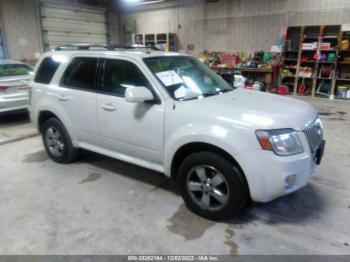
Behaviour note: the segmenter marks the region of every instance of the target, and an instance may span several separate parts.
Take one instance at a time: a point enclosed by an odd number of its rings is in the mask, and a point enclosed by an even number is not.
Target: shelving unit
[[[342,49],[341,41],[350,39],[350,34],[341,31],[341,25],[324,25],[322,26],[307,26],[289,27],[286,33],[284,50],[281,61],[282,65],[282,71],[279,83],[289,86],[289,91],[295,95],[304,95],[328,97],[333,96],[337,97],[338,91],[338,87],[342,85],[350,85],[350,48]],[[324,92],[327,88],[329,92]]]
[[[343,85],[345,85],[350,86],[350,43],[348,43],[348,45],[345,49],[342,46],[341,42],[345,40],[350,42],[350,33],[342,32],[341,31],[339,42],[340,40],[340,45],[338,53],[337,72],[335,82],[335,89],[334,91],[337,95],[339,87]],[[348,99],[346,98],[339,98],[342,99]]]
[[[156,34],[133,34],[132,37],[133,44],[143,45],[151,48],[155,47],[161,50],[177,51],[177,39],[176,34],[172,33],[158,33]]]
[[[156,43],[156,39],[154,34],[145,34],[144,37],[145,41],[144,45],[148,47],[152,48],[154,47]]]
[[[144,36],[141,34],[134,34],[133,37],[133,44],[142,45],[144,44]]]

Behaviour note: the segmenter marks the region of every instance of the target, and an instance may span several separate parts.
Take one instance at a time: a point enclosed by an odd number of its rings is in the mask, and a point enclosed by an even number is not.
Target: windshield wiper
[[[231,89],[225,88],[227,89],[224,89],[214,92],[205,93],[197,95],[196,96],[183,99],[182,101],[194,100],[199,98],[201,97],[205,98],[203,97],[208,97],[218,95],[220,94],[229,92],[234,90],[235,89]]]
[[[223,89],[218,92],[225,93],[235,90],[234,89],[230,89],[226,88],[228,89]]]
[[[195,100],[201,98],[212,96],[214,96],[218,94],[219,93],[203,93],[205,94],[200,94],[196,96],[179,99],[182,101]]]
[[[199,95],[205,97],[214,96],[219,94],[219,92],[214,92],[216,93],[206,93]]]
[[[226,88],[228,89],[223,89],[216,92],[205,93],[201,95],[203,96],[204,97],[205,97],[217,95],[222,93],[226,93],[231,91],[234,89],[230,89]]]

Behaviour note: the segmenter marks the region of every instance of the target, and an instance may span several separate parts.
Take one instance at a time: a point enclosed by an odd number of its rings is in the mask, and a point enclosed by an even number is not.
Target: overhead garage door
[[[52,1],[42,0],[40,9],[42,25],[44,46],[46,50],[51,49],[57,46],[61,45],[82,43],[97,44],[106,44],[108,41],[108,35],[106,19],[106,9],[98,6],[89,6],[78,4],[71,5],[67,4],[56,4]]]

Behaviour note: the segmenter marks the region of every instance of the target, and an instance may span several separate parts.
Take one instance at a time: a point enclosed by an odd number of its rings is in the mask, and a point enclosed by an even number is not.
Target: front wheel
[[[239,214],[243,207],[247,199],[247,191],[242,172],[232,162],[218,154],[207,152],[199,152],[190,155],[184,160],[179,169],[178,175],[180,188],[182,196],[188,208],[197,214],[203,217],[214,220],[220,220],[227,219]]]

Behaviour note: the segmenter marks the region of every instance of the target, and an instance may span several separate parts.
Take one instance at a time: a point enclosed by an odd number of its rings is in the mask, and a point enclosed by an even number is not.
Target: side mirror
[[[137,87],[129,87],[126,89],[125,98],[127,102],[134,103],[143,103],[147,101],[151,101],[154,100],[154,97],[150,90],[145,87],[139,86],[135,86]]]

